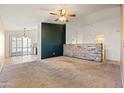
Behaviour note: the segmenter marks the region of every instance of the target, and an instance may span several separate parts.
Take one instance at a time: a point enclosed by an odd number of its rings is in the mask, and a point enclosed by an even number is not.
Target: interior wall
[[[38,37],[37,35],[38,39],[38,57],[41,58],[42,54],[41,56],[41,46],[42,42],[41,44],[41,39],[38,38],[42,38],[41,37],[42,32],[41,34],[42,25],[41,27],[41,23],[40,21],[38,25],[37,23],[38,31]]]
[[[5,34],[4,33],[3,23],[1,17],[0,18],[0,58],[3,58],[5,53],[4,44],[5,46],[4,38]]]
[[[5,56],[8,57],[10,56],[10,38],[9,40],[10,36],[23,36],[24,32],[25,31],[5,31]],[[32,43],[38,43],[38,37],[37,39],[38,33],[38,31],[37,30],[34,30],[30,31],[26,31],[26,36],[30,37],[32,39]]]
[[[121,10],[122,8],[121,14],[122,12],[121,20],[122,18],[121,22],[122,24],[121,27],[122,25],[121,38],[121,44],[122,42],[121,47],[121,66],[122,76],[123,86],[124,88],[124,5],[122,5]]]
[[[120,27],[121,29],[120,24],[120,7],[115,7],[117,8],[106,9],[108,10],[99,11],[93,14],[89,15],[84,18],[80,17],[80,19],[77,19],[77,21],[74,20],[74,21],[67,24],[67,28],[66,35],[67,33],[66,39],[67,37],[66,43],[96,43],[96,35],[104,35],[105,43],[106,55],[106,59],[109,60],[120,61]],[[103,20],[99,20],[99,17],[103,18],[101,19]],[[107,19],[104,19],[104,17],[105,15],[106,16],[105,18]]]

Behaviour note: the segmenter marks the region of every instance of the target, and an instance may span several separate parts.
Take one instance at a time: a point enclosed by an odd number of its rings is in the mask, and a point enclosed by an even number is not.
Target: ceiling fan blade
[[[53,21],[58,21],[59,19],[58,18]]]
[[[49,13],[52,15],[59,15],[56,13]]]
[[[68,15],[68,16],[73,17],[77,16],[75,15],[77,14],[71,13],[69,14]]]
[[[68,18],[66,21],[67,22],[69,22]]]

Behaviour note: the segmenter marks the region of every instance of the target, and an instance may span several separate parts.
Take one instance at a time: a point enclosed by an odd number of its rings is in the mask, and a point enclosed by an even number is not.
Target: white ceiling
[[[62,5],[45,4],[47,5],[43,4],[22,4],[24,5],[17,4],[13,5],[15,4],[7,5],[1,4],[0,7],[0,16],[2,17],[5,29],[6,30],[23,30],[24,26],[25,27],[29,29],[37,29],[37,24],[43,21],[53,22],[54,17],[48,14],[51,12],[57,11],[58,10],[62,7],[64,6]],[[79,19],[84,17],[85,18],[87,16],[92,14],[103,10],[106,9],[117,7],[119,7],[119,5],[108,5],[110,4],[104,5],[94,5],[78,4],[75,4],[71,5],[65,5],[68,7],[69,11],[76,13],[77,16],[74,19]],[[73,20],[70,21],[70,22],[75,20],[71,19]],[[93,18],[96,19],[98,18]],[[107,17],[106,15],[105,17]]]

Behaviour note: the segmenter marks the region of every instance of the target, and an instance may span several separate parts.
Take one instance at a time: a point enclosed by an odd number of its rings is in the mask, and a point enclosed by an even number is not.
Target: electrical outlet
[[[55,52],[51,53],[54,55],[55,55]]]

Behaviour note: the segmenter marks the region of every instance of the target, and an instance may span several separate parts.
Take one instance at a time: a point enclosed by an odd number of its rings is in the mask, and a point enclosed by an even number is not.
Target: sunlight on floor
[[[3,63],[5,65],[17,64],[27,62],[35,61],[39,59],[38,56],[34,55],[30,55],[26,56],[22,56],[12,57],[5,58],[0,60],[1,65]]]

